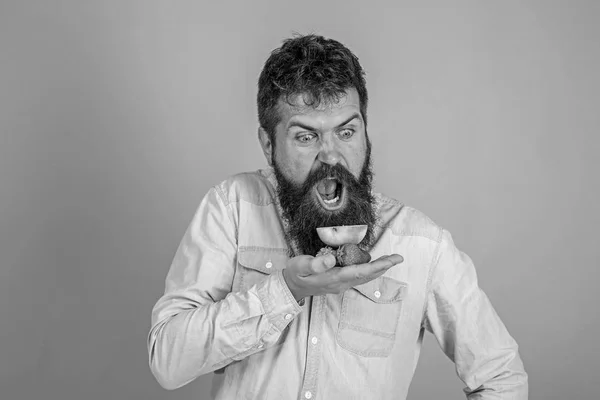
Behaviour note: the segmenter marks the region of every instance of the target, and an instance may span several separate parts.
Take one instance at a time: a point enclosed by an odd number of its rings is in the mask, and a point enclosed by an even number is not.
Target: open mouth
[[[315,188],[316,196],[319,200],[320,203],[323,208],[329,211],[334,211],[342,207],[346,197],[346,190],[343,184],[335,179],[331,178],[326,178],[318,183]]]

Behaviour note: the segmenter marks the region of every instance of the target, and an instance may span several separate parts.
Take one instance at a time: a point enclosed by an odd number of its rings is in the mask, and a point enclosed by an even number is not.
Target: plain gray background
[[[519,345],[530,379],[531,399],[597,399],[599,394],[598,231],[600,88],[600,3],[595,1],[304,1],[300,2],[116,1],[0,1],[0,399],[207,399],[211,376],[201,378],[178,391],[166,392],[155,382],[148,368],[146,342],[152,306],[161,294],[171,258],[201,198],[209,187],[231,174],[266,166],[256,135],[256,79],[269,52],[294,32],[323,34],[344,42],[357,54],[366,69],[370,93],[369,130],[373,145],[377,189],[417,208],[451,231],[458,245],[474,259],[480,282]],[[462,382],[428,333],[409,399],[464,399]]]

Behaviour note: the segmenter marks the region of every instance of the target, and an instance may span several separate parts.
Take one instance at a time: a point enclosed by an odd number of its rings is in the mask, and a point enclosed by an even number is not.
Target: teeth
[[[323,201],[327,204],[332,204],[337,202],[338,200],[339,202],[339,196],[336,196],[336,197],[330,200],[327,200],[323,199]]]

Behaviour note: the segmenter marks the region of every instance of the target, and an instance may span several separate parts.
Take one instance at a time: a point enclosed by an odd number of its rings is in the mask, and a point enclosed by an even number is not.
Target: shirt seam
[[[220,185],[217,185],[213,187],[214,189],[217,193],[222,203],[226,208],[228,212],[227,213],[228,218],[233,226],[235,231],[236,245],[237,243],[237,239],[239,235],[237,223],[236,225],[234,221],[231,214],[232,214],[232,202],[229,201],[225,195],[224,191]]]
[[[393,228],[389,227],[387,227],[391,234],[397,237],[405,236],[414,237],[418,237],[430,240],[438,244],[438,246],[441,242],[441,234],[438,234],[438,237],[433,237],[424,233],[416,232],[406,232],[408,231],[400,232],[394,232]]]
[[[437,241],[438,244],[435,251],[430,264],[426,286],[424,302],[423,308],[422,310],[421,327],[424,327],[425,323],[425,317],[428,303],[428,299],[432,289],[431,284],[433,277],[434,273],[437,269],[439,262],[439,255],[441,250],[443,233],[444,233],[444,229],[440,228]]]

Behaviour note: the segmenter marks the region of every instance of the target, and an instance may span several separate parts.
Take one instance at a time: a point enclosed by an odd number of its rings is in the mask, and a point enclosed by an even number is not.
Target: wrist
[[[283,279],[290,292],[296,301],[299,302],[305,297],[302,293],[301,295],[301,291],[293,282],[293,280],[288,277],[289,270],[288,272],[286,268],[285,267],[282,271],[282,273]]]

